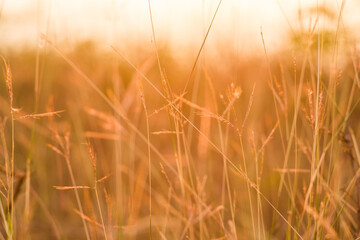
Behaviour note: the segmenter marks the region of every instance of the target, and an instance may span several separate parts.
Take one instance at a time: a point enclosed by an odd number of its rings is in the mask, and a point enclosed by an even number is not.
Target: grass
[[[342,17],[343,3],[337,15],[336,29],[332,32],[323,25],[324,18],[320,9],[306,27],[298,30],[293,26],[287,47],[270,55],[266,37],[260,28],[259,35],[264,50],[262,55],[239,56],[229,47],[221,47],[222,53],[215,59],[206,45],[222,3],[219,1],[196,54],[181,63],[159,43],[153,19],[151,0],[148,2],[153,48],[144,49],[128,44],[128,56],[117,45],[101,50],[94,42],[84,42],[72,50],[65,50],[44,33],[41,37],[46,47],[3,54],[0,103],[1,121],[0,130],[0,239],[258,239],[355,239],[360,237],[360,182],[359,120],[360,112],[359,70],[360,64],[356,43],[344,27]]]

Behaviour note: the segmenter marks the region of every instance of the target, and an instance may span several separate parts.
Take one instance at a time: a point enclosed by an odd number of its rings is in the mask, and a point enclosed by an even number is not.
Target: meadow
[[[359,78],[360,60],[357,39],[342,26],[341,9],[332,17],[336,20],[328,29],[319,24],[319,17],[329,17],[325,10],[321,10],[301,28],[289,33],[286,46],[270,53],[265,35],[259,30],[263,50],[261,54],[241,55],[226,43],[218,44],[216,54],[205,52],[207,36],[206,32],[195,54],[179,59],[165,43],[156,40],[156,26],[152,25],[153,37],[150,48],[134,43],[124,43],[126,47],[110,46],[106,48],[94,41],[81,42],[69,49],[59,44],[43,33],[39,38],[40,44],[36,47],[1,52],[0,103],[0,220],[1,224],[0,239],[360,239],[360,146],[360,82]],[[212,21],[206,30],[211,31]]]

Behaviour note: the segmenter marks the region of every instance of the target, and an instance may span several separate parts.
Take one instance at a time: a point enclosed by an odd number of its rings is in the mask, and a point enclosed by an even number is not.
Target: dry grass
[[[189,57],[186,63],[178,63],[175,56],[168,56],[158,43],[149,0],[149,8],[154,48],[144,50],[132,46],[132,55],[126,56],[115,46],[101,51],[91,42],[80,45],[72,51],[65,51],[47,36],[41,36],[47,48],[19,53],[10,53],[2,58],[2,77],[0,101],[0,220],[1,224],[0,239],[265,239],[354,239],[360,237],[360,153],[359,148],[360,126],[358,122],[360,114],[359,68],[360,62],[356,45],[342,27],[342,6],[338,15],[336,34],[328,36],[319,25],[322,16],[310,21],[307,30],[300,29],[290,52],[284,49],[275,54],[268,54],[265,36],[260,32],[264,49],[263,57],[237,57],[230,48],[222,49],[225,54],[216,59],[201,55],[222,1],[217,6],[195,59]]]

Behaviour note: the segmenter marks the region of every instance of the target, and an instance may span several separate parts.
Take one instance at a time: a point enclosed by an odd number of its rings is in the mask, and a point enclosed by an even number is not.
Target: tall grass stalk
[[[10,183],[9,187],[8,196],[9,201],[8,206],[7,222],[8,228],[8,238],[11,239],[15,238],[14,233],[15,222],[14,215],[15,208],[14,199],[14,178],[15,144],[15,131],[14,112],[17,110],[13,106],[13,82],[11,70],[9,65],[3,56],[1,56],[3,62],[5,67],[5,76],[7,88],[9,96],[10,109],[11,119],[11,148],[10,169],[8,182]]]
[[[148,169],[149,189],[149,239],[152,239],[152,167],[151,156],[150,141],[150,137],[149,120],[146,106],[145,97],[143,92],[143,88],[140,82],[139,91],[144,110],[145,114],[146,122],[147,134],[147,138],[148,144],[147,142],[148,162]]]
[[[96,200],[100,216],[101,222],[105,240],[107,240],[108,239],[106,229],[105,227],[103,215],[101,206],[98,191],[98,187],[97,172],[97,168],[96,159],[93,147],[91,146],[89,142],[88,143],[88,148],[90,156],[91,157],[94,174],[94,189],[96,197]]]

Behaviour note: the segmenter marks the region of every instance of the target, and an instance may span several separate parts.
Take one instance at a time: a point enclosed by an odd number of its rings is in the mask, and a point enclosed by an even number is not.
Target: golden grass
[[[264,51],[262,56],[237,57],[229,47],[221,50],[230,51],[216,59],[202,55],[221,3],[217,7],[195,57],[182,64],[173,56],[166,55],[157,41],[150,0],[148,2],[154,49],[141,50],[134,48],[132,54],[127,56],[116,46],[101,51],[89,42],[83,46],[90,51],[86,57],[81,50],[65,51],[45,34],[41,36],[49,49],[30,52],[28,60],[15,53],[2,57],[4,94],[0,96],[0,223],[0,239],[271,239],[357,239],[360,231],[360,153],[359,148],[360,126],[359,61],[358,52],[348,43],[341,44],[341,39],[350,40],[341,30],[343,4],[339,12],[337,29],[329,49],[324,49],[325,33],[319,25],[320,17],[309,23],[308,30],[301,31],[301,52],[294,46],[290,52],[285,49],[276,54],[269,54],[264,33],[259,31]]]

